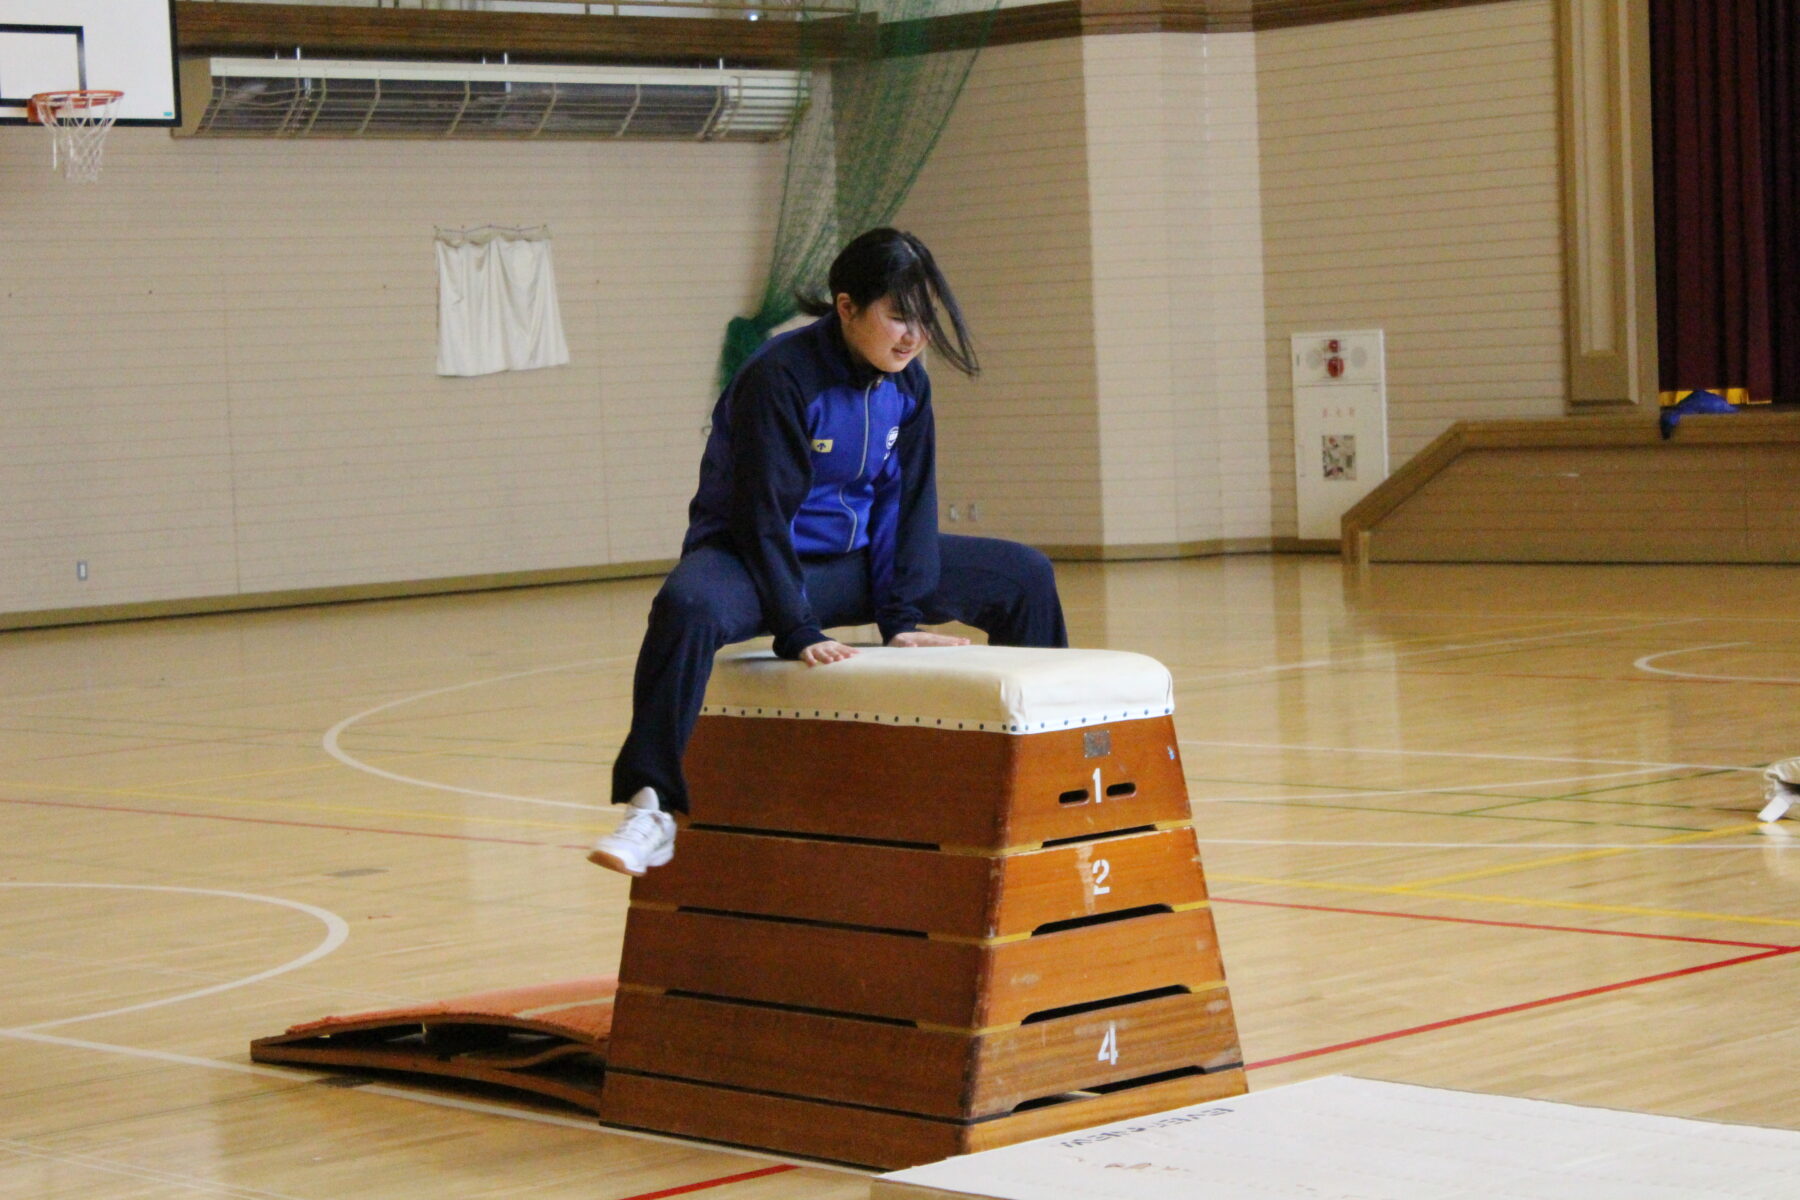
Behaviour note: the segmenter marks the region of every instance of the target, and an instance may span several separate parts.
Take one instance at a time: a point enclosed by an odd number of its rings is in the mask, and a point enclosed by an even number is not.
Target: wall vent
[[[200,137],[375,137],[481,139],[547,138],[718,141],[773,141],[787,136],[805,100],[805,77],[798,71],[286,59],[200,58],[183,63],[184,123],[177,135]]]

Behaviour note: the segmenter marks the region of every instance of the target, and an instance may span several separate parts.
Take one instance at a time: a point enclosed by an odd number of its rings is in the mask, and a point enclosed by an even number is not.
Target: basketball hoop
[[[50,127],[53,140],[52,170],[60,169],[67,180],[79,182],[95,182],[100,175],[104,140],[109,129],[113,126],[123,92],[112,90],[75,90],[41,93],[32,97],[27,108],[28,120]]]

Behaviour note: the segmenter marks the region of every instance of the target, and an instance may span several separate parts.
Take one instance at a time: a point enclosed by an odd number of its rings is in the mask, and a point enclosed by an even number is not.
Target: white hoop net
[[[38,94],[33,97],[29,110],[32,117],[50,129],[52,136],[52,169],[61,171],[67,181],[96,182],[101,172],[103,147],[106,135],[115,122],[122,92],[87,90]]]

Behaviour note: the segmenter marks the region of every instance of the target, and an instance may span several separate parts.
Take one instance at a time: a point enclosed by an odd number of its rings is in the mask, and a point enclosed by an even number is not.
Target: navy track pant
[[[654,787],[665,810],[687,811],[687,793],[680,762],[701,709],[715,654],[721,647],[766,633],[760,602],[750,576],[735,553],[721,546],[705,545],[688,552],[668,576],[653,603],[635,674],[632,726],[613,766],[613,803],[625,803],[642,787]],[[1067,634],[1050,562],[1037,550],[1005,540],[940,534],[941,573],[938,590],[923,606],[927,624],[956,620],[983,630],[994,645],[1065,647]],[[874,619],[866,552],[804,562],[805,592],[823,628],[869,623]]]

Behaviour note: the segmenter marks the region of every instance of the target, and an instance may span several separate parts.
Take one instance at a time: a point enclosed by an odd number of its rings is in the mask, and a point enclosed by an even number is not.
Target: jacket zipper
[[[852,482],[860,483],[866,468],[871,416],[870,415],[870,398],[876,382],[872,381],[865,390],[863,397],[864,411],[864,432],[862,440],[862,449],[857,476]],[[853,550],[859,524],[855,511],[848,502],[845,492],[848,485],[843,483],[840,487],[840,502],[851,519],[851,526],[846,545],[846,552]]]

